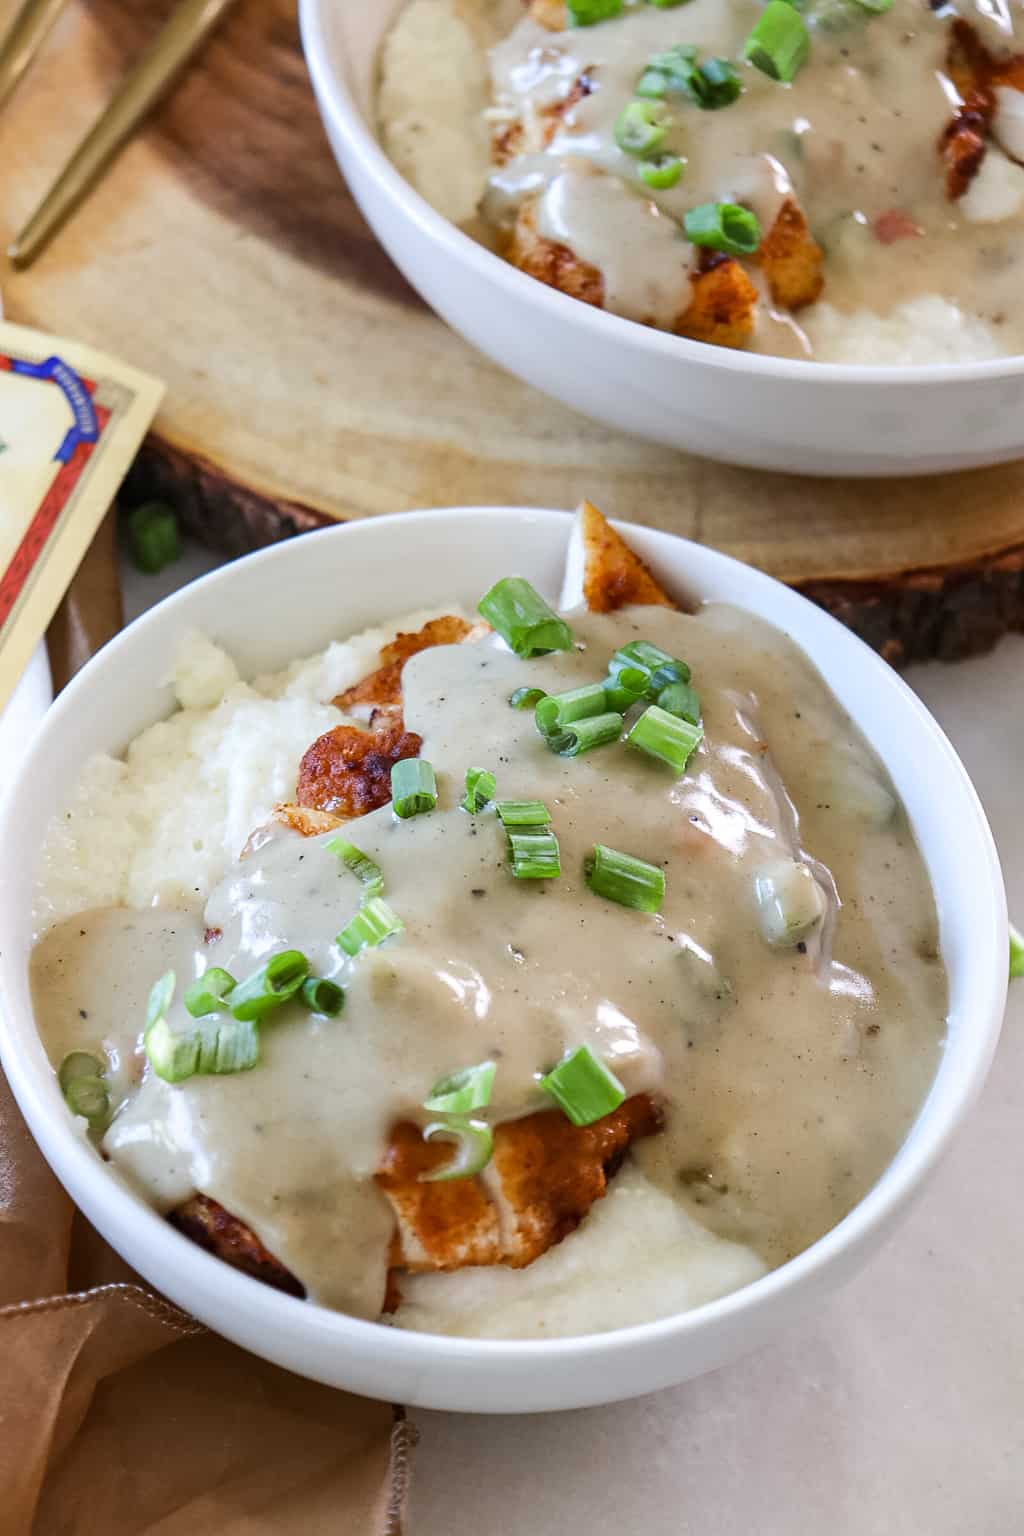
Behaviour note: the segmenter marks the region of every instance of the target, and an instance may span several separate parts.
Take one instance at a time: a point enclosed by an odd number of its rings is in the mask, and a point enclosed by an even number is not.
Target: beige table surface
[[[415,1413],[421,1433],[409,1536],[1024,1536],[1024,981],[1013,991],[998,1056],[982,1102],[925,1195],[881,1256],[824,1310],[769,1348],[711,1376],[641,1400],[601,1409],[523,1418]],[[950,667],[937,664],[914,670],[908,678],[943,724],[970,770],[991,820],[1004,863],[1011,910],[1024,919],[1024,639],[1010,638],[992,656]],[[130,579],[127,600],[132,613],[212,561],[198,552],[158,579]]]

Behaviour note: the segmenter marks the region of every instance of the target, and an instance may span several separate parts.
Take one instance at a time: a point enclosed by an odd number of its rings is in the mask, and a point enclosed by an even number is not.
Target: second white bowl
[[[373,97],[378,46],[402,0],[300,0],[300,17],[306,57],[327,135],[349,187],[379,239],[408,280],[457,332],[509,371],[575,409],[615,427],[688,452],[752,467],[831,476],[911,475],[1000,463],[1024,455],[1024,357],[969,364],[887,367],[820,364],[771,358],[684,340],[592,308],[531,279],[479,245],[435,212],[389,163],[373,132]]]

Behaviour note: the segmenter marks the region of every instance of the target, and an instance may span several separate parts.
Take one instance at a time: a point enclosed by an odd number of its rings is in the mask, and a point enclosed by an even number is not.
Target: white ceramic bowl
[[[1024,455],[1024,357],[973,364],[885,367],[830,365],[763,357],[683,340],[581,304],[528,277],[479,245],[432,210],[391,165],[374,138],[372,100],[378,46],[402,0],[299,0],[306,57],[327,134],[349,187],[379,239],[408,280],[454,329],[505,368],[548,394],[614,427],[693,453],[755,467],[834,476],[909,475],[993,464]]]
[[[740,1292],[684,1315],[608,1334],[545,1342],[470,1341],[414,1334],[351,1319],[267,1289],[198,1249],[126,1188],[73,1128],[35,1029],[27,976],[33,872],[47,821],[66,799],[89,753],[121,750],[135,734],[171,711],[171,691],[159,686],[182,630],[196,625],[229,648],[247,673],[275,669],[352,631],[427,604],[459,600],[469,605],[512,566],[550,596],[559,591],[569,527],[565,514],[517,509],[439,511],[380,518],[310,535],[238,561],[183,589],[130,626],[81,672],[53,705],[0,812],[0,1051],[11,1086],[42,1150],[69,1192],[100,1231],[151,1283],[228,1338],[297,1372],[368,1395],[456,1410],[524,1411],[589,1405],[643,1393],[707,1371],[762,1342],[817,1301],[877,1247],[952,1136],[982,1083],[996,1041],[1005,1001],[1008,938],[1000,867],[983,813],[957,756],[933,720],[895,673],[837,622],[780,584],[724,556],[663,533],[629,526],[628,538],[671,591],[735,602],[783,628],[813,656],[829,684],[878,749],[909,811],[935,889],[951,995],[949,1039],[933,1089],[900,1153],[876,1186],[839,1225],[801,1256]]]

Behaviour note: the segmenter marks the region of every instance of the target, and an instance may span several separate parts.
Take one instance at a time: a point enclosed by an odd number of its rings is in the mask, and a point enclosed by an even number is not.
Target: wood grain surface
[[[167,380],[167,401],[126,490],[130,499],[158,493],[174,500],[191,526],[224,549],[235,552],[329,520],[430,505],[516,503],[569,507],[586,493],[610,515],[642,521],[717,545],[808,591],[896,661],[933,655],[955,657],[986,647],[1008,629],[1024,627],[1024,465],[918,482],[819,482],[727,468],[608,432],[512,379],[469,348],[425,308],[374,241],[344,187],[324,139],[299,49],[294,0],[242,0],[173,94],[48,252],[25,274],[0,265],[0,290],[11,318],[101,345]],[[169,12],[173,0],[75,0],[0,123],[0,234],[7,240],[29,214],[124,68]],[[0,24],[15,7],[0,0]]]

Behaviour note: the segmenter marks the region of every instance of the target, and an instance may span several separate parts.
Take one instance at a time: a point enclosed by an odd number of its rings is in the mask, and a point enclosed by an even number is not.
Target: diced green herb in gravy
[[[371,1180],[397,1118],[430,1119],[421,1104],[438,1078],[489,1057],[498,1064],[488,1116],[494,1123],[545,1105],[536,1076],[584,1041],[611,1066],[629,1092],[653,1091],[666,1103],[665,1130],[633,1148],[634,1163],[703,1224],[777,1265],[831,1228],[871,1186],[899,1147],[937,1069],[947,1002],[932,893],[905,816],[872,754],[805,656],[779,632],[723,604],[691,616],[655,607],[571,616],[576,649],[525,662],[495,639],[423,651],[403,671],[404,716],[438,775],[438,810],[400,823],[388,806],[348,825],[345,835],[379,864],[404,933],[350,960],[335,939],[360,902],[360,884],[319,838],[268,828],[198,911],[93,909],[44,933],[31,963],[37,1017],[54,1063],[73,1047],[106,1052],[116,1113],[103,1141],[104,1154],[162,1210],[200,1189],[248,1223],[318,1301],[362,1316],[377,1316],[383,1292],[392,1214]],[[272,951],[296,947],[347,989],[343,1014],[326,1020],[288,1004],[262,1026],[262,1059],[252,1071],[167,1084],[145,1069],[139,1041],[151,982],[171,965],[183,986],[210,963],[244,977]],[[620,743],[571,759],[553,754],[536,731],[532,711],[509,708],[509,695],[524,683],[554,692],[601,678],[616,647],[641,636],[691,664],[707,735],[682,777]],[[561,879],[514,881],[494,810],[471,816],[458,807],[470,765],[492,767],[501,797],[545,801],[561,846]],[[808,861],[828,914],[807,940],[785,949],[765,941],[756,895],[757,877],[794,859]],[[598,841],[664,867],[668,886],[660,915],[644,914],[597,898],[583,880],[584,857]]]
[[[823,303],[846,314],[886,315],[919,298],[936,296],[984,323],[996,352],[1024,351],[1024,314],[1017,275],[1024,260],[1024,167],[1024,94],[1000,85],[986,158],[966,196],[950,201],[938,143],[960,100],[946,64],[951,25],[961,15],[998,56],[1015,50],[1021,20],[1018,0],[1003,5],[897,0],[883,13],[855,0],[812,0],[798,7],[810,32],[810,58],[791,83],[781,83],[744,60],[744,42],[764,10],[760,0],[694,0],[671,6],[627,0],[620,16],[554,33],[523,14],[490,50],[492,128],[525,123],[527,148],[496,168],[479,167],[483,214],[490,229],[508,233],[523,198],[536,198],[536,229],[602,273],[605,308],[670,329],[689,303],[689,279],[700,253],[682,237],[685,211],[709,202],[738,202],[753,209],[767,235],[785,198],[795,196],[825,254]],[[614,126],[653,57],[682,43],[698,49],[698,59],[723,58],[738,70],[743,92],[731,105],[704,111],[680,93],[665,98],[672,124],[660,152],[676,153],[686,161],[681,179],[670,189],[653,190],[640,179],[638,158],[617,147]],[[793,313],[772,307],[756,264],[747,266],[763,293],[752,349],[796,357],[813,354],[815,306]],[[417,155],[427,162],[434,124],[429,104],[421,104]],[[562,111],[552,140],[541,150],[534,126],[553,110]],[[438,17],[447,5],[468,14],[474,0],[436,0]],[[386,96],[380,106],[385,144],[390,144]],[[560,109],[582,79],[587,93]]]

